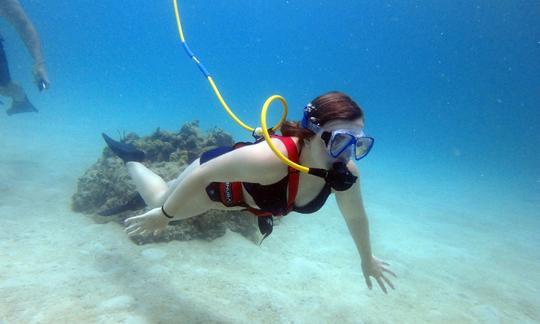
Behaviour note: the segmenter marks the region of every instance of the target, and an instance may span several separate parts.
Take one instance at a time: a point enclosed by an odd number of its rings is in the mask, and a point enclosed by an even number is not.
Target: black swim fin
[[[19,113],[32,112],[38,112],[38,111],[34,106],[28,99],[26,95],[22,101],[17,101],[13,100],[10,108],[5,112],[9,115],[11,115]]]
[[[259,243],[260,246],[264,240],[272,233],[273,229],[273,217],[271,216],[259,216],[257,217],[258,221],[258,225],[259,229],[260,232],[263,236]]]
[[[116,155],[124,161],[124,163],[132,161],[138,162],[142,162],[145,158],[145,153],[137,148],[131,144],[123,143],[114,140],[105,134],[103,132],[102,135],[108,146]]]
[[[143,208],[146,207],[146,204],[141,196],[138,193],[130,199],[128,201],[126,204],[114,207],[98,212],[98,215],[103,216],[113,216],[120,213],[127,211],[129,211],[138,210]]]

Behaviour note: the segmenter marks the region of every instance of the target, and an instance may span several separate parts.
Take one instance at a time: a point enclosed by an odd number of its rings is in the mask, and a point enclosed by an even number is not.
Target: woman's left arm
[[[394,287],[390,280],[385,276],[385,272],[395,276],[393,272],[388,269],[388,264],[374,257],[371,250],[369,230],[369,224],[362,200],[360,187],[359,178],[350,189],[343,191],[336,191],[335,193],[338,206],[345,220],[351,235],[356,245],[358,251],[361,257],[363,274],[367,285],[371,290],[372,286],[370,277],[374,277],[383,291],[387,293],[385,283],[392,288]],[[347,166],[354,175],[359,176],[355,163],[351,161]]]

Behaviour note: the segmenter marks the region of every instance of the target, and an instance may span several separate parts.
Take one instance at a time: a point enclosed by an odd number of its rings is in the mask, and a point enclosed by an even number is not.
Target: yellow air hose
[[[283,162],[293,168],[302,172],[309,173],[309,168],[296,163],[290,160],[281,153],[275,146],[272,142],[270,135],[268,131],[266,119],[268,109],[270,105],[273,101],[278,100],[282,103],[284,113],[286,114],[287,110],[288,110],[286,101],[282,96],[276,95],[271,95],[265,102],[262,108],[261,113],[261,122],[263,135],[267,143],[271,149],[277,156]]]
[[[308,173],[310,169],[294,162],[290,160],[279,151],[272,142],[266,121],[267,111],[270,105],[274,100],[278,100],[282,103],[283,111],[281,118],[277,125],[270,129],[273,132],[279,130],[285,120],[288,111],[286,101],[282,96],[276,95],[270,96],[265,102],[261,111],[261,128],[252,128],[241,121],[231,110],[221,95],[215,83],[209,73],[201,62],[194,54],[186,43],[181,23],[177,1],[178,0],[173,0],[174,9],[178,31],[183,46],[187,54],[197,65],[210,84],[217,98],[229,116],[243,128],[259,136],[264,136],[266,142],[279,159],[289,166],[302,172]]]

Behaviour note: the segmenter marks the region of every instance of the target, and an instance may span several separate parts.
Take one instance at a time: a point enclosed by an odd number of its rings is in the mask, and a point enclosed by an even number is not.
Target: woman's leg
[[[163,195],[163,200],[160,205],[162,205],[165,201],[186,176],[190,174],[193,170],[200,166],[200,160],[196,159],[181,172],[177,178],[168,182],[167,183],[168,188],[167,192]]]
[[[135,184],[137,190],[140,194],[147,205],[153,208],[159,206],[163,195],[167,192],[168,188],[167,183],[159,176],[139,162],[127,162],[126,165],[128,173]]]
[[[126,165],[128,173],[134,182],[138,191],[147,205],[152,208],[154,208],[162,205],[169,196],[187,175],[200,165],[198,159],[197,159],[184,169],[177,178],[166,183],[162,178],[139,162],[127,162]]]

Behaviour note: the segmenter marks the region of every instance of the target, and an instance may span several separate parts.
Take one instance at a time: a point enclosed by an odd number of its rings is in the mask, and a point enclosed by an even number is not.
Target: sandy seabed
[[[373,247],[376,255],[389,262],[398,276],[394,281],[396,289],[385,295],[378,289],[368,290],[361,273],[360,260],[346,227],[333,201],[314,215],[291,214],[275,227],[274,233],[259,247],[232,231],[212,242],[196,241],[138,246],[126,236],[121,226],[115,223],[97,224],[91,218],[70,211],[70,202],[78,176],[99,156],[98,139],[92,138],[86,147],[78,140],[61,136],[48,138],[47,145],[12,131],[0,133],[3,138],[0,159],[0,323],[376,323],[540,323],[540,225],[537,202],[501,208],[479,200],[467,206],[441,202],[420,193],[396,194],[394,179],[379,179],[364,196],[371,223]],[[522,207],[523,211],[508,216],[509,212]]]

